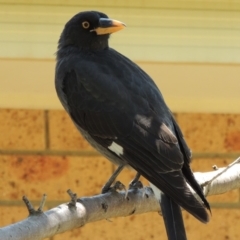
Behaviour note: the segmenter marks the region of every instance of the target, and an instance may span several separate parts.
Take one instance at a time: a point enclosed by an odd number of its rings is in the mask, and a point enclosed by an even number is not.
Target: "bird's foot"
[[[101,193],[103,194],[109,192],[119,191],[124,190],[126,189],[124,185],[124,183],[123,185],[120,181],[116,181],[113,185],[109,186],[107,184],[107,186],[105,185],[102,189]]]
[[[118,167],[109,179],[103,187],[101,193],[103,194],[108,192],[112,190],[112,186],[117,177],[123,169],[124,167],[124,165],[122,165],[118,166]]]
[[[143,185],[139,180],[139,179],[141,175],[140,175],[138,172],[132,181],[131,181],[129,185],[129,189],[136,189],[144,187],[143,186]]]
[[[134,182],[136,181],[131,181],[129,185],[129,189],[139,189],[143,188],[143,185],[141,181],[138,181]]]
[[[116,181],[111,187],[105,188],[105,185],[102,190],[102,194],[109,192],[113,192],[122,191],[124,190],[126,192],[125,195],[125,199],[127,196],[127,190],[124,184],[119,181]]]
[[[120,190],[119,191],[125,190],[126,192],[126,188],[124,184],[123,184],[119,181],[117,181],[113,186],[112,188],[116,191]]]
[[[114,184],[113,188],[117,191],[117,190],[121,191],[124,190],[125,191],[125,195],[124,198],[127,199],[128,195],[128,191],[125,186],[124,184],[123,184],[119,181],[118,181]]]

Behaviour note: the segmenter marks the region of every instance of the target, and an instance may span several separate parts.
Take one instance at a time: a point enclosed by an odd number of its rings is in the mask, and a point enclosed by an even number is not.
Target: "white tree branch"
[[[234,189],[240,188],[240,157],[228,166],[224,168],[220,168],[215,170],[216,171],[201,173],[194,173],[195,177],[200,185],[205,187],[204,188],[204,192],[206,196],[210,195],[214,195],[221,194]]]
[[[50,210],[43,213],[41,212],[42,204],[39,210],[32,214],[26,219],[17,223],[1,228],[0,229],[0,240],[8,240],[12,239],[17,240],[40,240],[72,229],[81,227],[90,222],[123,216],[129,216],[129,215],[155,211],[160,211],[160,207],[158,201],[156,200],[152,191],[149,187],[147,187],[140,189],[130,189],[128,193],[128,199],[125,198],[125,192],[114,192],[78,199],[76,205],[74,198],[70,204],[68,203],[62,204]],[[197,180],[204,188],[205,195],[214,195],[223,193],[235,189],[240,188],[240,158],[238,158],[232,165],[225,168],[218,169],[212,172],[200,173],[194,173]]]

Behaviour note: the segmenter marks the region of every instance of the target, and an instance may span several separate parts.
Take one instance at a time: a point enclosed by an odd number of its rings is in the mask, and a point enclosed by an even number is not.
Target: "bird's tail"
[[[156,174],[157,179],[153,176],[149,176],[151,184],[152,189],[153,187],[152,185],[156,186],[155,188],[159,189],[172,199],[174,200],[174,202],[186,210],[199,220],[204,223],[206,223],[209,221],[209,217],[204,205],[199,201],[198,201],[190,190],[186,183],[186,182],[180,170],[176,172],[171,172],[167,174]],[[156,198],[157,196],[156,191],[154,191]]]
[[[187,240],[182,214],[181,210],[178,204],[177,204],[171,199],[163,193],[161,193],[161,197],[160,204],[164,221],[165,226],[168,238],[168,240]]]

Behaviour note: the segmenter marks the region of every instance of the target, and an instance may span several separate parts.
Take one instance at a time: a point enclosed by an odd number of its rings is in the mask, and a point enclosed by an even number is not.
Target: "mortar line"
[[[49,128],[49,111],[47,110],[44,111],[45,129],[45,149],[48,150],[50,149],[50,143]]]
[[[231,158],[235,159],[239,157],[240,156],[240,152],[223,153],[211,152],[205,152],[207,153],[199,152],[195,152],[192,157],[193,159],[206,158]]]
[[[96,151],[81,150],[81,151],[76,150],[70,151],[72,150],[52,150],[48,149],[44,150],[14,150],[16,149],[8,150],[4,150],[0,149],[0,154],[13,155],[52,155],[63,156],[61,155],[70,156],[88,156],[86,155],[93,156],[100,156],[100,154]],[[230,153],[217,153],[211,152],[205,153],[197,152],[193,154],[193,159],[206,158],[204,159],[215,158],[230,158],[234,160],[235,159],[240,156],[240,152]]]
[[[101,155],[97,152],[95,151],[69,151],[51,150],[0,150],[0,155],[40,155],[45,156],[47,155],[62,156],[99,156]]]

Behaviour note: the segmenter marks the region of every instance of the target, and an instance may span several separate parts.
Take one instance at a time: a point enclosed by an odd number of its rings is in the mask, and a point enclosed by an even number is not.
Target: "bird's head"
[[[69,46],[73,46],[83,50],[100,50],[108,47],[108,41],[110,34],[120,30],[124,28],[125,24],[119,21],[115,20],[109,19],[107,15],[103,13],[95,11],[84,11],[86,12],[81,12],[77,14],[69,20],[66,24],[62,33],[60,37],[59,42],[58,48],[60,49]]]

